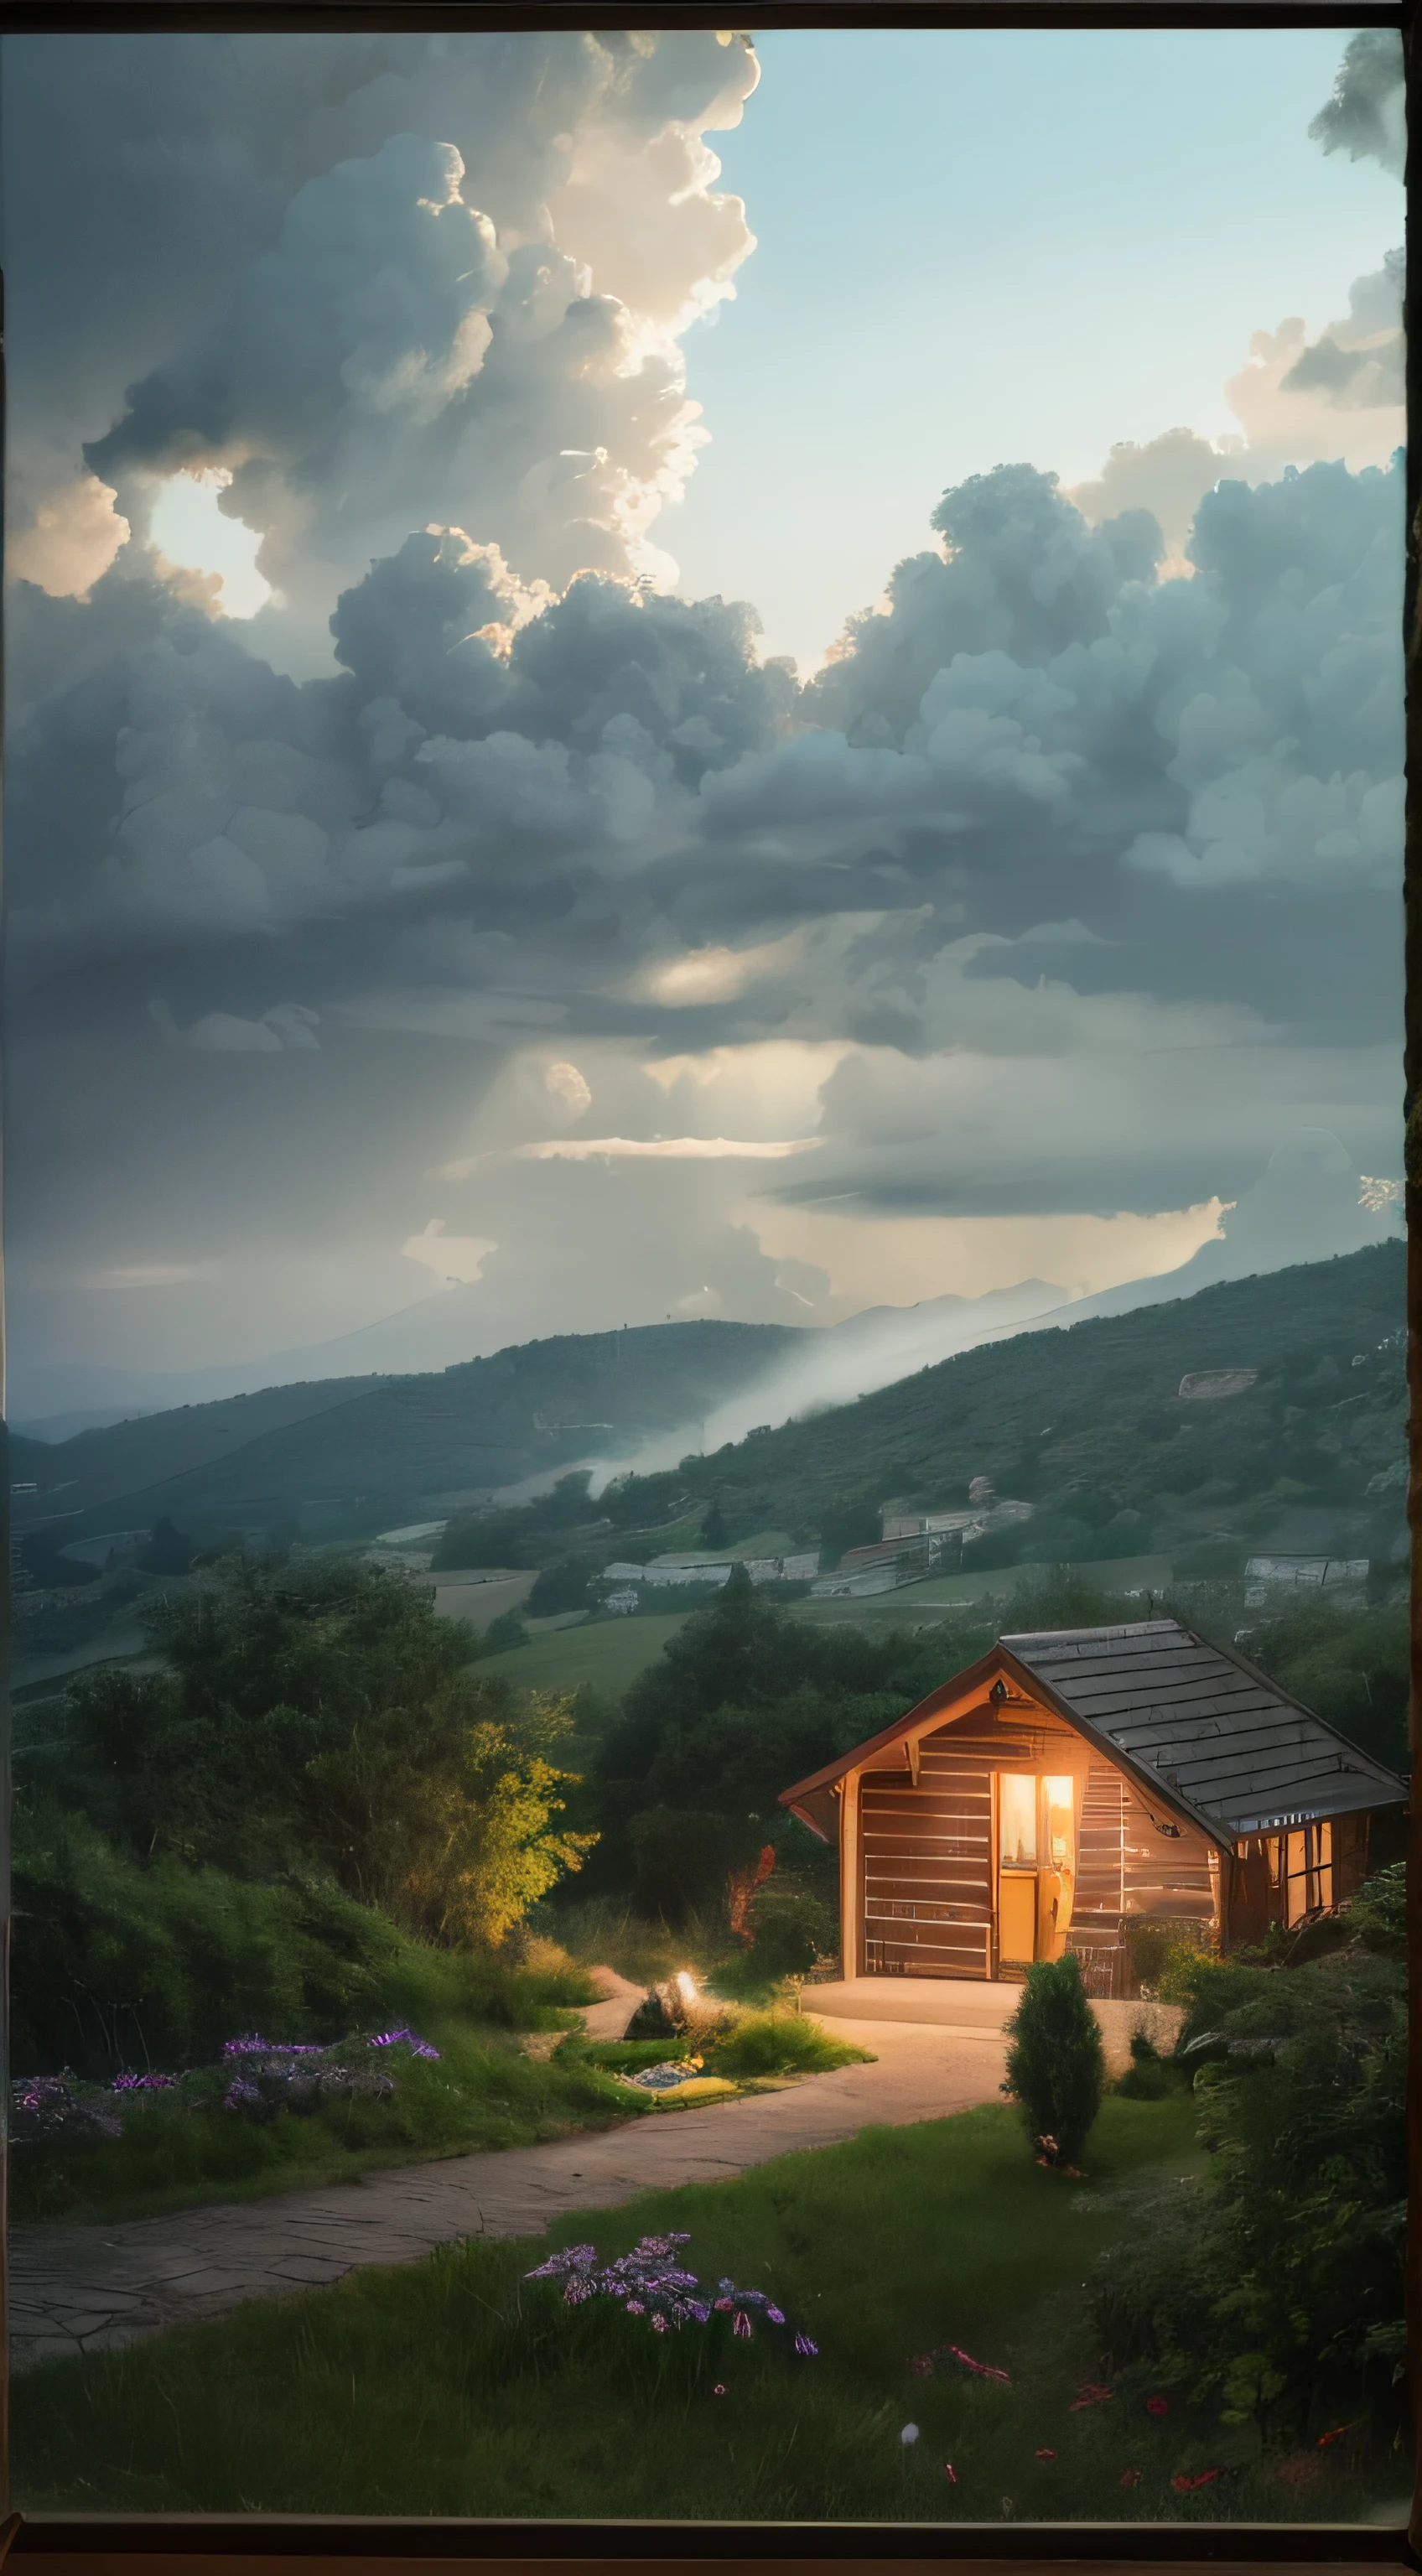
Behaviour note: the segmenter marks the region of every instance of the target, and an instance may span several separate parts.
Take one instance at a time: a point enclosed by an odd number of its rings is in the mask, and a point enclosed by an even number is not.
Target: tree
[[[104,1669],[71,1685],[69,1751],[54,1773],[57,1792],[138,1857],[163,1853],[255,1878],[324,1870],[346,1891],[427,1937],[454,1944],[498,1940],[526,1907],[580,1862],[596,1837],[557,1829],[568,1774],[555,1758],[572,1731],[565,1703],[523,1699],[507,1681],[471,1669],[473,1631],[435,1618],[430,1596],[378,1568],[324,1564],[257,1566],[238,1560],[199,1596],[155,1604],[145,1626],[166,1667],[150,1674]]]
[[[727,1545],[726,1523],[719,1495],[712,1498],[704,1518],[702,1526],[702,1543],[711,1549],[719,1551]]]
[[[1104,2084],[1104,2057],[1100,2032],[1083,1984],[1078,1958],[1069,1952],[1057,1961],[1037,1963],[1027,1970],[1023,1998],[1007,2028],[1010,2042],[1003,2092],[1018,2102],[1033,2148],[1052,2166],[1070,2166],[1079,2154],[1099,2110]]]
[[[154,1524],[147,1543],[136,1562],[143,1571],[161,1575],[185,1575],[192,1561],[193,1551],[191,1542],[175,1529],[172,1519],[163,1515]]]

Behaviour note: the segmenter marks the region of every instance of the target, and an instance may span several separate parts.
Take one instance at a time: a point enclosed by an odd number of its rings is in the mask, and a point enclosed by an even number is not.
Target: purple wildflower
[[[224,2097],[224,2108],[239,2111],[260,2102],[261,2096],[258,2087],[245,2079],[237,2076],[230,2084]]]
[[[388,2031],[370,2035],[367,2044],[374,2048],[386,2048],[402,2044],[407,2045],[415,2056],[430,2060],[439,2060],[441,2052],[407,2026],[399,2026]]]
[[[585,2244],[560,2250],[526,2273],[525,2278],[561,2281],[565,2304],[580,2305],[600,2295],[620,2303],[627,2315],[646,2319],[652,2331],[662,2335],[690,2323],[705,2325],[716,2312],[732,2315],[734,2336],[743,2340],[753,2337],[753,2314],[758,2310],[770,2324],[784,2325],[784,2314],[763,2291],[738,2289],[733,2280],[723,2277],[715,2301],[701,2294],[697,2276],[675,2259],[679,2248],[690,2240],[683,2231],[642,2238],[635,2248],[601,2265],[594,2245]],[[802,2337],[798,2349],[814,2351],[815,2347]]]
[[[817,2357],[819,2347],[812,2338],[803,2332],[797,2332],[795,2338],[795,2352],[802,2357]]]
[[[150,2072],[145,2074],[121,2073],[113,2079],[112,2090],[117,2093],[175,2088],[179,2079],[167,2074]]]

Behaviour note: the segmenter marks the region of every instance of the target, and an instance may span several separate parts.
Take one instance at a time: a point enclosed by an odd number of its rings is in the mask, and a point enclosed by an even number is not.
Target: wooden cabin
[[[1271,1922],[1293,1927],[1349,1896],[1367,1872],[1370,1817],[1404,1807],[1405,1785],[1234,1652],[1207,1643],[1171,1619],[1104,1628],[1011,1635],[881,1733],[781,1794],[781,1802],[840,1853],[843,1974],[986,1979],[1019,1977],[1030,1962],[1078,1953],[1089,1993],[1123,1996],[1139,1990],[1145,1926],[1193,1925],[1222,1947],[1261,1940]]]

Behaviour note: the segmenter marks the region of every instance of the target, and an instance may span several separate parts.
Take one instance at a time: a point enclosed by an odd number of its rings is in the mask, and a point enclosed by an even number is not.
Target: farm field
[[[684,1611],[549,1628],[523,1645],[482,1660],[480,1672],[503,1675],[527,1688],[564,1693],[585,1685],[607,1695],[619,1695],[658,1655],[691,1614]],[[800,1600],[789,1605],[789,1617],[815,1627],[851,1625],[881,1634],[885,1622],[912,1628],[932,1621],[936,1614],[984,1601],[1006,1605],[1023,1585],[1040,1576],[1040,1568],[1018,1566],[966,1577],[947,1577],[905,1586],[893,1593],[848,1600]],[[1115,1592],[1131,1586],[1168,1585],[1170,1559],[1154,1556],[1080,1567],[1081,1578]],[[478,1623],[517,1601],[492,1600],[504,1587],[468,1587],[468,1607],[454,1607],[455,1588],[441,1584],[437,1599],[438,1615],[464,1617]],[[531,1578],[520,1578],[526,1591]]]
[[[13,2392],[16,2498],[24,2509],[267,2511],[747,2519],[870,2518],[909,2522],[1089,2519],[1363,2520],[1389,2475],[1351,2442],[1303,2453],[1287,2442],[1266,2453],[1255,2427],[1199,2423],[1137,2370],[1114,2377],[1109,2398],[1080,2405],[1102,2368],[1083,2285],[1102,2256],[1139,2223],[1145,2197],[1192,2174],[1199,2160],[1189,2099],[1106,2102],[1090,2143],[1087,2177],[1074,2183],[1033,2165],[1014,2117],[993,2107],[776,2161],[732,2182],[645,2195],[621,2209],[560,2219],[551,2242],[593,2241],[605,2259],[669,2228],[689,2234],[681,2259],[704,2280],[726,2275],[779,2301],[789,2324],[733,2340],[727,2319],[659,2338],[602,2301],[570,2313],[553,2287],[524,2279],[551,2240],[469,2241],[420,2263],[233,2315],[100,2360],[61,2363],[26,2374]],[[788,2347],[796,2328],[813,2335],[819,2357],[801,2360]],[[1008,2379],[980,2377],[952,2357],[952,2345]]]

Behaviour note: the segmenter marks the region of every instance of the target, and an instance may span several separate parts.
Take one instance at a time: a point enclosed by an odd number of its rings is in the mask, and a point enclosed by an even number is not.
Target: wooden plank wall
[[[978,1978],[991,1975],[992,1807],[990,1772],[980,1759],[925,1744],[917,1789],[906,1767],[862,1774],[860,1792],[865,1971]]]

